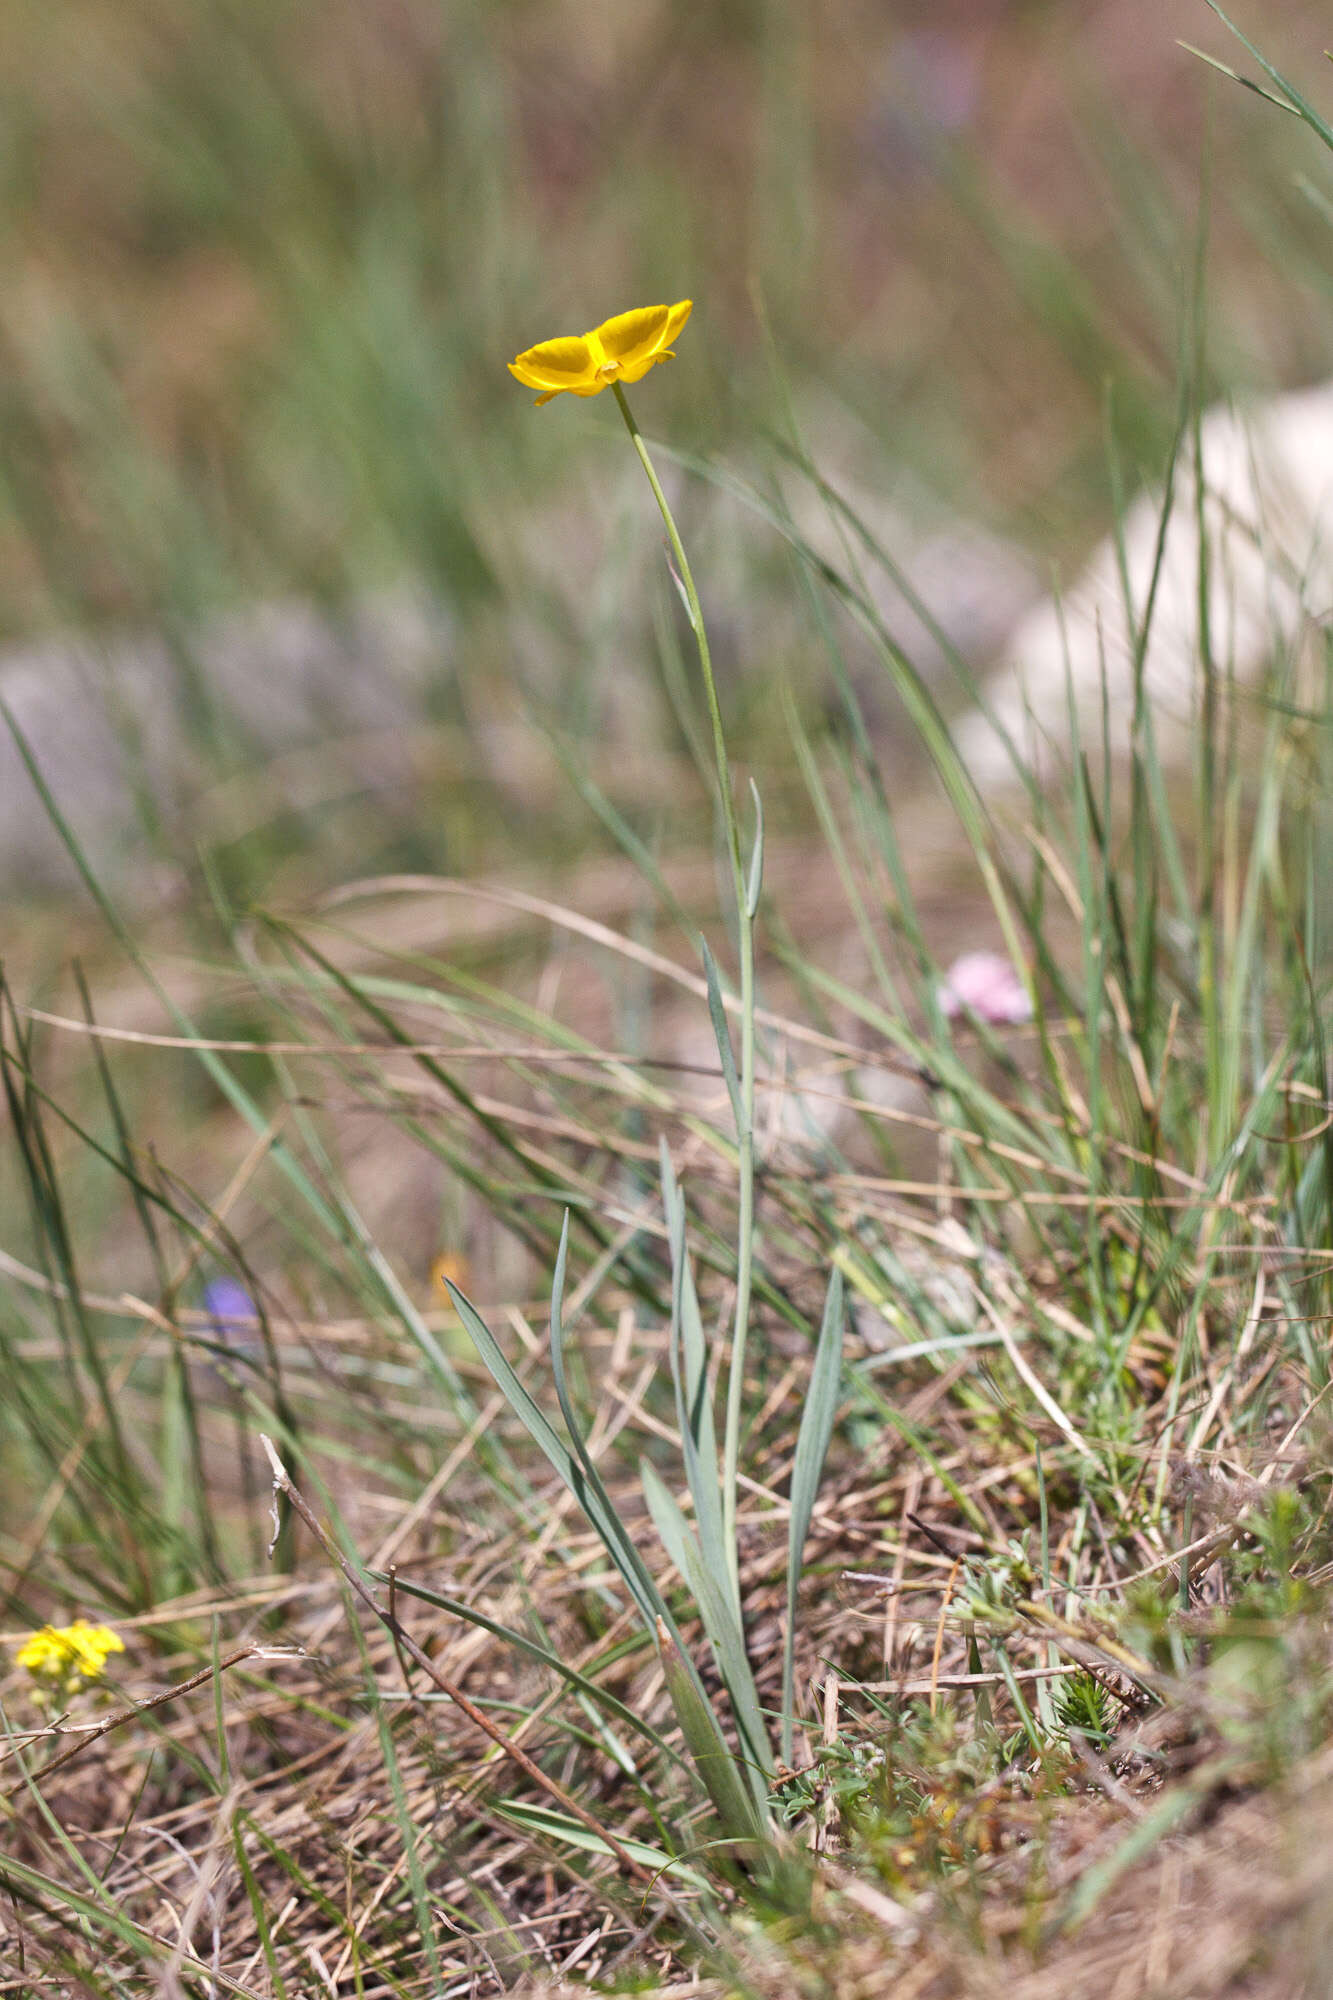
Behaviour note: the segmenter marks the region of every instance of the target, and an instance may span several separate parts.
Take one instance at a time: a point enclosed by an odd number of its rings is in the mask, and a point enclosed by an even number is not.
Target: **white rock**
[[[1237,409],[1222,405],[1207,411],[1200,428],[1204,522],[1209,574],[1208,605],[1212,655],[1220,674],[1253,687],[1269,662],[1313,632],[1333,607],[1333,383]],[[1099,742],[1104,699],[1113,751],[1129,750],[1134,704],[1133,635],[1125,609],[1115,539],[1107,537],[1068,590],[1039,604],[1017,623],[987,691],[992,717],[971,710],[953,728],[956,745],[983,794],[1001,791],[1017,783],[1013,758],[1001,729],[1038,773],[1048,778],[1064,762],[1070,741],[1070,693],[1082,740]],[[1198,713],[1201,685],[1198,494],[1191,441],[1182,451],[1145,659],[1145,687],[1164,759],[1181,756]],[[1161,493],[1145,493],[1130,505],[1124,521],[1124,549],[1136,624],[1148,603],[1164,503]]]

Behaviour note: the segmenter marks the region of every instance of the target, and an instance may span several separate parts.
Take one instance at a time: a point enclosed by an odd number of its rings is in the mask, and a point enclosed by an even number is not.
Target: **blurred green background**
[[[1329,370],[1329,217],[1301,182],[1315,167],[1300,129],[1177,46],[1180,38],[1253,68],[1202,0],[830,0],[818,7],[719,0],[489,0],[10,0],[0,17],[0,400],[0,632],[13,645],[83,631],[122,662],[150,634],[166,635],[147,707],[181,717],[188,766],[164,789],[142,688],[120,711],[131,738],[139,891],[188,886],[202,856],[236,900],[392,866],[544,867],[604,837],[539,738],[551,728],[603,784],[670,803],[685,737],[660,665],[659,540],[610,402],[534,408],[504,369],[518,348],[641,302],[691,295],[697,308],[679,354],[635,398],[648,434],[766,479],[765,443],[796,420],[814,457],[867,493],[928,495],[1015,544],[1039,583],[1107,525],[1107,390],[1130,479],[1160,467],[1176,405],[1202,211],[1208,211],[1206,393],[1316,380]],[[740,749],[777,785],[787,753],[770,691],[779,664],[816,705],[823,668],[799,629],[765,623],[765,603],[797,597],[778,542],[733,502],[707,512],[696,481],[685,517],[707,536],[699,564]],[[232,690],[199,635],[244,607],[317,602],[332,620],[405,591],[427,610],[405,707],[360,713],[347,687],[380,671],[374,634],[318,669],[301,726],[275,742],[264,696],[284,671],[256,639],[252,678]],[[1317,90],[1327,10],[1306,0],[1255,0],[1242,23],[1296,80]],[[374,753],[319,765],[320,743],[371,734]],[[72,810],[80,793],[77,759],[51,780]],[[97,651],[82,669],[90,702],[99,696]]]

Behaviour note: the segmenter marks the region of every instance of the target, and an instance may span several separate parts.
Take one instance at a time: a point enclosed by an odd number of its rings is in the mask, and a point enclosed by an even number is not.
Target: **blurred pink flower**
[[[1032,1017],[1032,1003],[1024,981],[1011,962],[1000,954],[989,951],[973,951],[961,955],[950,967],[939,989],[940,1000],[946,1017],[957,1018],[968,1010],[982,1021],[992,1025],[1011,1025],[1027,1021]]]

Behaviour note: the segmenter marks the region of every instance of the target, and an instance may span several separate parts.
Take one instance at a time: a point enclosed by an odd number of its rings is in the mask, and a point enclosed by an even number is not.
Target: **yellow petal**
[[[59,1658],[59,1645],[52,1627],[45,1627],[30,1636],[16,1654],[17,1664],[33,1673],[39,1673],[49,1668],[53,1660]]]
[[[624,312],[603,323],[588,338],[590,344],[599,343],[608,362],[620,363],[620,374],[625,375],[629,367],[649,358],[663,343],[669,316],[668,308],[663,304]]]
[[[526,386],[554,394],[587,382],[595,375],[596,360],[587,340],[579,337],[563,337],[540,344],[520,354],[509,365],[509,371]]]
[[[535,407],[541,407],[553,400],[556,395],[567,392],[583,398],[589,398],[600,394],[610,385],[608,381],[598,379],[587,385],[571,385],[567,390],[550,390],[537,397]]]
[[[678,302],[670,307],[667,324],[662,343],[663,348],[671,347],[688,320],[692,310],[692,300],[687,299]],[[664,354],[662,358],[673,358]]]
[[[638,360],[623,365],[620,371],[620,378],[628,384],[638,383],[656,364],[675,357],[671,349],[663,349]]]

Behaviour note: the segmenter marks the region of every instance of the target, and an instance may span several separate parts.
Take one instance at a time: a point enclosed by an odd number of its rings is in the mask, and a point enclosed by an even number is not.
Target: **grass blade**
[[[523,1831],[539,1835],[588,1852],[610,1855],[611,1849],[579,1821],[546,1807],[523,1801],[510,1800],[496,1803],[494,1809],[500,1816]],[[640,1840],[626,1839],[622,1844],[635,1860],[659,1876],[668,1876],[696,1890],[704,1889],[704,1878],[667,1853]]]
[[[754,1782],[773,1771],[772,1752],[739,1622],[721,1574],[704,1562],[698,1539],[675,1498],[650,1462],[640,1463],[645,1498],[668,1555],[694,1597],[730,1699],[745,1758]]]
[[[721,1735],[713,1709],[703,1694],[696,1675],[679,1644],[663,1622],[659,1623],[657,1635],[668,1692],[694,1766],[727,1835],[745,1842],[761,1842],[764,1838],[764,1826],[750,1789],[742,1780],[737,1762]]]
[[[1268,60],[1229,17],[1215,0],[1205,0],[1205,4],[1241,43],[1260,65],[1287,103],[1329,148],[1333,150],[1333,129],[1320,115],[1310,103]]]
[[[724,1541],[724,1515],[708,1365],[707,1345],[690,1261],[685,1246],[685,1207],[664,1140],[661,1149],[662,1188],[673,1274],[672,1309],[669,1343],[687,1484],[694,1503],[697,1531],[705,1562],[718,1573],[731,1573]]]
[[[738,1134],[743,1130],[743,1113],[737,1069],[723,1002],[716,963],[706,940],[700,939],[707,986],[707,1004]]]
[[[756,917],[762,893],[764,858],[764,819],[762,801],[757,784],[751,779],[750,786],[755,808],[756,821],[755,834],[747,876],[746,891],[746,906],[751,921]]]
[[[822,1323],[793,1461],[791,1483],[782,1690],[782,1759],[791,1766],[794,1730],[794,1647],[796,1602],[800,1563],[832,1433],[839,1396],[844,1332],[843,1275],[836,1266],[830,1277]]]
[[[637,1712],[585,1673],[564,1661],[560,1655],[515,1628],[491,1618],[476,1607],[406,1576],[372,1568],[366,1571],[373,1581],[392,1585],[399,1596],[412,1597],[446,1611],[497,1638],[566,1681],[575,1692],[593,1702],[627,1728],[644,1737],[656,1749],[671,1757],[676,1754],[653,1727]]]
[[[564,1443],[523,1384],[474,1306],[450,1279],[444,1279],[454,1305],[485,1364],[516,1417],[573,1494],[602,1539],[633,1600],[651,1628],[666,1609],[656,1588],[595,1473],[589,1478],[583,1461]]]

